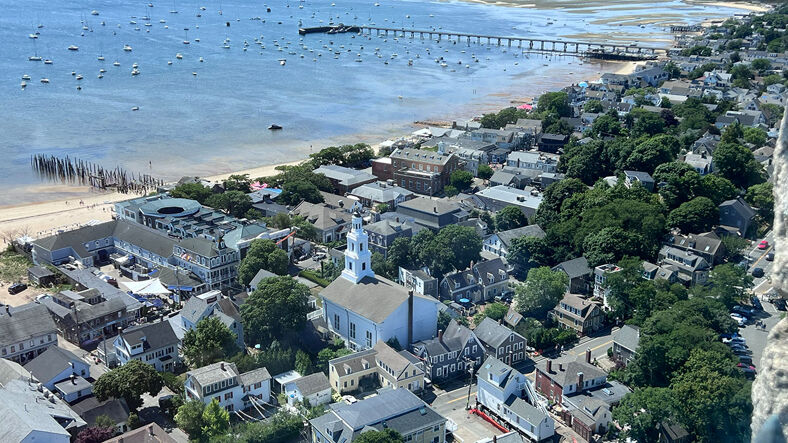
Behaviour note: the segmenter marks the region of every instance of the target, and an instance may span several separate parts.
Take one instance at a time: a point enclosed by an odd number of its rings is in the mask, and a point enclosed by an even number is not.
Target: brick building
[[[438,193],[448,184],[451,173],[460,168],[459,160],[456,155],[449,153],[437,152],[407,148],[402,148],[394,151],[391,155],[393,178],[395,184],[409,190],[420,194],[433,195]]]

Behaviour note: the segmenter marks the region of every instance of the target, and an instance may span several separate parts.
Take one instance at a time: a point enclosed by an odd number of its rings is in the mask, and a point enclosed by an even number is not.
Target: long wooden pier
[[[360,25],[341,25],[299,29],[299,34],[320,33],[342,33],[351,32],[360,34],[391,35],[396,37],[415,38],[471,44],[472,43],[522,48],[527,50],[556,53],[561,53],[566,55],[589,56],[600,58],[615,58],[616,54],[631,59],[654,59],[662,49],[647,47],[642,47],[635,44],[596,43],[588,42],[542,39],[529,37],[489,35],[443,31],[384,27]]]

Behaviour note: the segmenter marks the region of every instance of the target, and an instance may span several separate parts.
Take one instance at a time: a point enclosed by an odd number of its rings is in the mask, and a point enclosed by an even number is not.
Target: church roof
[[[320,293],[323,298],[332,302],[376,323],[382,322],[387,318],[408,299],[408,290],[404,287],[382,277],[377,276],[373,277],[366,276],[356,284],[340,276]],[[437,302],[433,297],[414,293],[415,297]]]

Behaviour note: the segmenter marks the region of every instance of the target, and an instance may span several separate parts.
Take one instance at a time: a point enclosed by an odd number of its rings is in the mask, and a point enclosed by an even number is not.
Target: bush
[[[329,281],[317,275],[315,271],[309,269],[305,269],[299,272],[299,276],[311,281],[323,287],[327,287],[330,283]]]

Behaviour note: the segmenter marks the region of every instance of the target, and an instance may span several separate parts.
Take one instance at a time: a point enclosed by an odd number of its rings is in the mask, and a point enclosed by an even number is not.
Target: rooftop
[[[321,291],[320,295],[329,301],[343,307],[376,323],[381,323],[408,299],[408,289],[380,276],[372,277],[366,276],[356,284],[344,278],[337,278],[327,287]],[[414,293],[414,297],[422,298],[438,302],[433,297]]]

